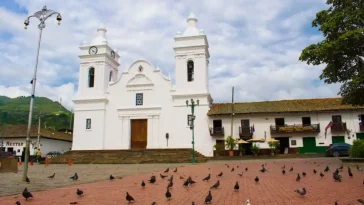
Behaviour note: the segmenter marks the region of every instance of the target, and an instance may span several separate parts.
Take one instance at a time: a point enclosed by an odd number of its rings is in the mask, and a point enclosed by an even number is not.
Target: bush
[[[349,151],[350,157],[355,158],[364,158],[364,140],[354,140],[353,144],[350,148]]]
[[[254,152],[252,153],[257,155],[259,153],[260,149],[260,147],[255,144],[254,144],[251,149],[251,151]]]

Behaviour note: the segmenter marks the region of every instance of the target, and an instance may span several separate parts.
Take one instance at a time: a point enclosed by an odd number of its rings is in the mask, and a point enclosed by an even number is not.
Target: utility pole
[[[192,131],[192,164],[195,164],[194,147],[194,119],[195,121],[194,109],[196,105],[199,106],[199,100],[197,100],[197,104],[194,103],[196,102],[192,99],[191,98],[191,102],[189,106],[189,102],[187,99],[186,102],[187,107],[191,106],[191,111],[192,115],[191,120],[190,128]]]
[[[24,22],[25,27],[23,28],[27,29],[28,24],[29,26],[29,21],[31,17],[33,17],[37,18],[40,22],[40,24],[38,24],[39,33],[37,49],[35,65],[33,77],[31,82],[32,86],[31,98],[30,101],[29,110],[28,125],[26,137],[25,159],[24,160],[24,169],[22,179],[24,181],[26,181],[28,170],[29,155],[30,155],[29,151],[30,147],[30,137],[32,121],[33,111],[33,107],[35,95],[35,91],[37,71],[39,55],[41,40],[42,34],[42,30],[46,27],[45,22],[48,18],[55,14],[57,14],[57,16],[56,20],[58,21],[58,26],[59,24],[62,19],[61,14],[52,10],[48,10],[46,6],[44,6],[41,10],[36,12],[32,15],[28,17],[27,18]]]
[[[233,137],[233,122],[234,108],[234,87],[232,87],[232,97],[231,112],[231,137]]]

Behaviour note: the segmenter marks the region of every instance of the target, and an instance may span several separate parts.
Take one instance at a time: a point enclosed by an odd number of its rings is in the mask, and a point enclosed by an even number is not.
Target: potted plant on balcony
[[[251,149],[251,150],[255,157],[256,156],[257,156],[260,150],[260,147],[255,144],[254,144]]]
[[[229,156],[233,156],[234,155],[234,151],[233,151],[237,144],[236,140],[231,136],[228,136],[225,141],[225,145],[227,149],[228,147],[229,151]]]
[[[224,145],[222,144],[216,144],[212,147],[216,150],[215,151],[216,156],[220,156],[220,154],[224,149]]]

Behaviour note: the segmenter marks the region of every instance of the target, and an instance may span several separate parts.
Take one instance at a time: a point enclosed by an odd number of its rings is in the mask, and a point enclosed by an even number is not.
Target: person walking
[[[37,162],[40,163],[41,159],[41,155],[42,153],[40,149],[38,149],[36,153],[37,157]]]

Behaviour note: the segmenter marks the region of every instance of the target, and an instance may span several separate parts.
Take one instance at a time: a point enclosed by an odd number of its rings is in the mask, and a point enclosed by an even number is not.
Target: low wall
[[[17,172],[18,170],[18,158],[13,158],[15,157],[10,158],[0,157],[0,173],[9,172]]]

